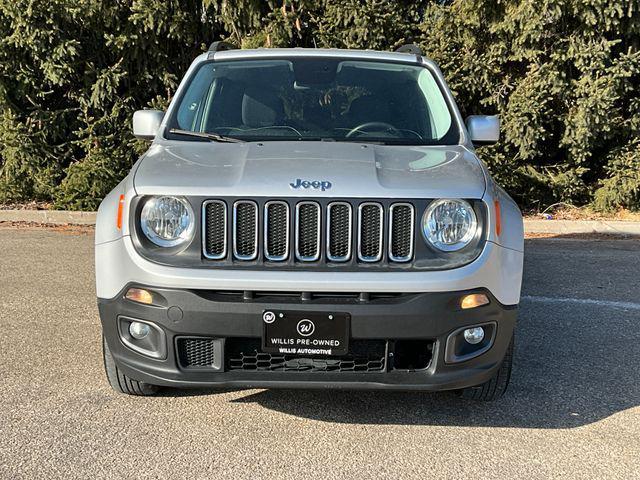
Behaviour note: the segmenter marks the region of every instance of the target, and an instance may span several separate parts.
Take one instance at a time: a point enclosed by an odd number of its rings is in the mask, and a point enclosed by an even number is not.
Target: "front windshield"
[[[213,134],[249,141],[308,140],[374,142],[389,144],[456,144],[460,137],[445,99],[432,73],[423,66],[386,62],[305,57],[298,59],[243,60],[210,62],[202,65],[192,78],[169,125],[170,129]]]

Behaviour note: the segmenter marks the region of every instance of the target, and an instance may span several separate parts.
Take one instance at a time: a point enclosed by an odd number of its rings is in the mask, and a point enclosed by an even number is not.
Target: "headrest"
[[[270,126],[280,124],[284,116],[284,110],[282,101],[272,90],[261,89],[250,87],[245,90],[242,102],[242,121],[245,126],[256,128]]]
[[[366,95],[353,100],[349,108],[348,117],[354,122],[358,124],[369,122],[385,122],[389,123],[391,120],[391,113],[389,105],[387,101],[384,97],[375,95]]]

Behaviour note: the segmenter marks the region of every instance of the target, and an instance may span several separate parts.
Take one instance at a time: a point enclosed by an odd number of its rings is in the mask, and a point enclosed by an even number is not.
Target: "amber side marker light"
[[[494,202],[494,207],[496,220],[495,225],[496,235],[499,237],[501,234],[502,227],[501,210],[500,202],[496,199]]]
[[[144,304],[148,304],[148,305],[153,303],[153,297],[152,293],[144,289],[134,288],[129,288],[124,297],[129,300]]]
[[[124,204],[125,195],[121,194],[119,198],[119,201],[117,213],[117,227],[120,231],[122,228],[122,220]]]
[[[490,303],[488,297],[484,294],[470,294],[462,297],[461,304],[461,309],[469,309],[479,307]]]

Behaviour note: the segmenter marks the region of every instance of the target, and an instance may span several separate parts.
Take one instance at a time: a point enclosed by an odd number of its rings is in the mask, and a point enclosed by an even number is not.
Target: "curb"
[[[97,212],[67,211],[45,210],[0,210],[0,222],[24,222],[41,224],[64,225],[95,225]]]
[[[624,221],[590,220],[552,220],[524,219],[524,225],[525,233],[561,235],[584,234],[601,234],[625,236],[640,236],[640,222]]]
[[[640,222],[622,221],[588,220],[556,220],[524,219],[525,234],[534,234],[567,235],[580,234],[602,234],[626,236],[640,236]],[[41,210],[0,210],[0,222],[21,222],[57,225],[95,225],[97,212],[69,211]]]

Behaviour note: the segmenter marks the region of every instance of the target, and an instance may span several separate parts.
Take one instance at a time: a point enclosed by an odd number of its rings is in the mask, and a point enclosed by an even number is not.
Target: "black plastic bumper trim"
[[[167,308],[153,307],[126,301],[121,294],[110,300],[99,299],[98,304],[104,334],[117,364],[130,377],[153,384],[183,387],[321,388],[424,390],[441,390],[456,389],[479,384],[489,379],[501,363],[512,336],[517,316],[517,306],[502,306],[485,288],[458,292],[421,293],[378,298],[362,302],[357,295],[349,298],[325,296],[302,301],[302,296],[257,295],[251,298],[243,295],[220,295],[210,291],[157,288],[146,285],[128,285],[123,291],[132,286],[136,286],[160,293],[167,301]],[[247,337],[260,338],[262,330],[262,312],[266,309],[292,309],[313,311],[347,311],[351,316],[351,339],[380,339],[391,341],[406,339],[433,340],[432,360],[427,369],[360,373],[344,372],[276,372],[224,371],[225,358],[216,359],[217,369],[183,368],[177,355],[176,342],[178,337],[204,337],[221,339],[219,351],[224,357],[224,338]],[[164,331],[167,343],[167,355],[165,360],[150,359],[128,348],[120,342],[116,320],[120,315],[152,322]],[[445,363],[445,345],[450,334],[463,327],[483,324],[493,322],[496,326],[494,341],[489,349],[477,357],[454,364]],[[462,310],[459,306],[460,298],[466,294],[482,292],[489,296],[491,303],[474,309]],[[185,313],[180,321],[172,321],[167,313],[171,307],[178,307]]]

